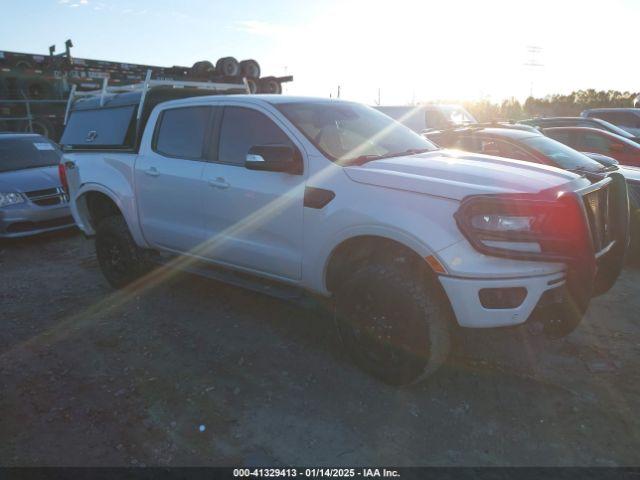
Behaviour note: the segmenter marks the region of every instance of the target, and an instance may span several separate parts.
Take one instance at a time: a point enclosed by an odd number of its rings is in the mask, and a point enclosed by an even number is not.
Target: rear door
[[[205,153],[208,143],[213,107],[209,106],[190,106],[167,109],[161,112],[157,122],[151,146],[144,155],[140,155],[136,161],[135,174],[136,192],[140,224],[147,241],[154,246],[180,252],[188,252],[196,248],[203,239],[202,194],[202,176],[205,163]]]
[[[237,106],[227,105],[218,120],[219,138],[211,153],[211,162],[206,165],[204,173],[203,208],[205,219],[205,242],[200,254],[216,262],[290,280],[297,280],[301,276],[304,176],[281,172],[248,170],[243,165],[250,147],[258,145],[288,145],[302,151],[285,127],[263,112],[248,106]]]

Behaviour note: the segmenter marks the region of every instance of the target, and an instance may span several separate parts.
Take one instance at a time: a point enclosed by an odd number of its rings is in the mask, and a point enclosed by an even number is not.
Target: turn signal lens
[[[443,274],[447,274],[447,271],[444,266],[440,263],[436,257],[432,255],[430,255],[424,258],[428,264],[435,273]]]

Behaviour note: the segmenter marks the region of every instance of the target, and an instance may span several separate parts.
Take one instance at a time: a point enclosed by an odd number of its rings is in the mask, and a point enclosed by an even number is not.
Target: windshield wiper
[[[422,153],[428,152],[433,150],[430,148],[425,148],[417,149],[413,148],[415,149],[408,149],[404,151],[400,152],[396,152],[387,154],[382,158],[387,158],[408,155],[416,155]]]
[[[422,153],[428,152],[433,150],[430,148],[424,148],[420,149],[408,149],[404,151],[398,152],[394,152],[382,155],[373,154],[363,155],[345,161],[342,163],[349,165],[361,165],[370,161],[401,156],[410,155],[416,155]]]
[[[367,155],[363,155],[353,158],[344,160],[340,162],[343,165],[362,165],[367,162],[380,159],[385,158],[383,155],[369,154]]]
[[[585,167],[578,167],[571,169],[567,169],[567,171],[569,171],[573,173],[585,175],[593,175],[602,174],[602,173],[607,171],[606,167],[602,166],[602,168],[595,170],[589,169]]]

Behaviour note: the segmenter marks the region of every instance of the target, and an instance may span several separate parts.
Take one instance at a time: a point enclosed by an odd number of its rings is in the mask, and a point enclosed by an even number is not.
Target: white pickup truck
[[[374,109],[355,103],[334,100],[261,95],[214,95],[159,101],[180,96],[179,90],[158,89],[148,92],[104,93],[72,102],[62,142],[64,153],[61,175],[70,193],[73,217],[87,236],[95,236],[97,258],[105,276],[113,287],[141,288],[158,282],[158,275],[146,274],[155,262],[168,261],[174,266],[280,297],[297,298],[301,294],[322,300],[332,309],[343,342],[358,365],[390,384],[406,384],[425,378],[446,360],[453,326],[478,328],[512,326],[536,317],[551,335],[564,335],[576,327],[594,294],[608,290],[618,277],[627,245],[628,207],[624,180],[615,176],[597,182],[559,169],[500,158],[437,149],[432,143]]]

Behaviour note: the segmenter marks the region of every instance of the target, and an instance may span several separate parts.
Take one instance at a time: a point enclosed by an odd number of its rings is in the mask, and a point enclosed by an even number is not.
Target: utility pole
[[[530,45],[526,47],[528,55],[527,61],[523,64],[529,68],[531,73],[530,86],[530,91],[529,96],[533,98],[533,93],[534,79],[536,70],[541,68],[545,65],[539,62],[538,57],[542,51],[542,47]]]

